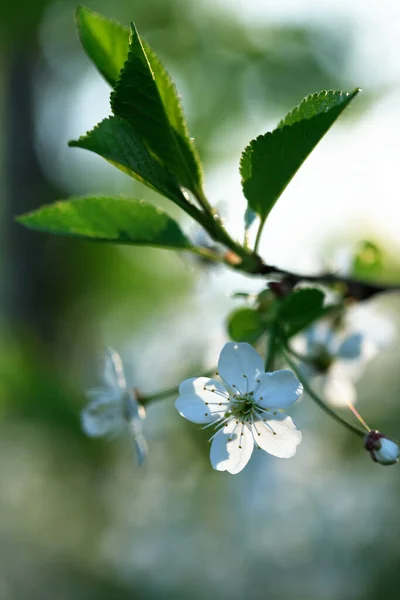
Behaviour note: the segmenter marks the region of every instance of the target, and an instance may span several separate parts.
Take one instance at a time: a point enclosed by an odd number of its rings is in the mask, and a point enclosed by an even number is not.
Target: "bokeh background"
[[[257,453],[243,473],[233,476],[211,470],[204,433],[177,416],[172,399],[150,406],[145,429],[151,452],[143,468],[136,467],[131,441],[123,438],[110,442],[88,440],[80,430],[79,413],[84,404],[83,390],[96,384],[103,344],[114,346],[124,357],[128,379],[144,392],[153,392],[214,365],[226,336],[224,323],[229,311],[241,305],[231,292],[261,290],[263,282],[211,269],[175,253],[87,244],[36,234],[14,224],[13,216],[48,202],[87,192],[123,193],[152,200],[182,219],[182,225],[193,237],[200,233],[171,206],[94,155],[65,145],[109,114],[109,90],[81,50],[74,28],[75,1],[27,0],[0,3],[1,252],[0,257],[0,600],[199,599],[344,600],[398,599],[400,592],[400,471],[374,465],[356,440],[306,401],[296,407],[293,415],[305,436],[296,457],[287,462]],[[207,190],[233,232],[240,236],[244,207],[238,171],[240,153],[251,138],[266,131],[307,94],[326,88],[365,89],[325,138],[285,192],[267,223],[261,251],[267,261],[298,271],[312,272],[330,265],[342,269],[361,239],[371,241],[380,249],[376,278],[400,282],[398,176],[400,149],[400,4],[395,0],[340,1],[288,0],[112,0],[87,1],[88,6],[127,24],[132,19],[175,77],[205,166]],[[400,437],[400,380],[398,338],[391,336],[358,383],[358,407],[369,424],[395,437]],[[396,332],[400,325],[400,301],[396,294],[387,294],[371,303]],[[382,335],[381,322],[367,317],[363,321]]]

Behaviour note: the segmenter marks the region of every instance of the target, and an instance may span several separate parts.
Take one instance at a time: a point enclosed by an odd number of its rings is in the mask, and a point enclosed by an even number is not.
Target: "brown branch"
[[[379,293],[388,292],[400,292],[400,283],[396,284],[388,283],[374,283],[355,279],[328,272],[314,275],[298,274],[269,265],[261,263],[257,269],[253,274],[258,275],[278,276],[282,279],[276,284],[270,287],[279,295],[286,296],[300,281],[306,281],[328,285],[337,285],[345,287],[345,298],[352,298],[356,300],[366,300]]]

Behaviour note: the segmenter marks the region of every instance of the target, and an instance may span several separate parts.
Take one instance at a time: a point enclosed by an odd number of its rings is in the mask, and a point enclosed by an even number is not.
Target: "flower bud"
[[[370,452],[371,457],[373,461],[385,465],[391,465],[396,463],[399,461],[400,451],[399,445],[393,440],[376,430],[374,431],[370,431],[365,437],[364,443],[366,450]]]

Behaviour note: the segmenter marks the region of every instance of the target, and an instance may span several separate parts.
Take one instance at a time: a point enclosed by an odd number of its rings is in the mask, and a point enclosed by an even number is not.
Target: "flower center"
[[[242,395],[231,400],[231,403],[229,407],[229,414],[238,420],[246,420],[252,413],[255,406],[255,401],[250,394]]]

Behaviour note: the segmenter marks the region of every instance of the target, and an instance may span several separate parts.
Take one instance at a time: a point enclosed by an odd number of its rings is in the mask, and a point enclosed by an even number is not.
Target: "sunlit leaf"
[[[202,175],[202,170],[200,160],[193,140],[190,136],[180,97],[174,84],[169,74],[155,53],[147,43],[142,40],[142,43],[156,82],[170,125],[174,132],[179,147],[185,161],[189,168],[190,172],[194,174],[194,180],[201,185]]]
[[[242,180],[243,191],[249,205],[260,217],[262,221],[266,219],[276,202],[298,169],[341,113],[358,93],[357,89],[350,93],[335,91],[322,92],[309,96],[280,122],[278,128],[251,141],[243,153],[241,159],[240,169]]]
[[[76,23],[80,39],[83,47],[87,54],[94,64],[110,85],[114,87],[120,72],[123,67],[128,55],[129,45],[129,29],[123,26],[119,23],[91,10],[82,6],[78,6],[76,13]]]
[[[123,171],[169,198],[179,205],[185,204],[186,200],[183,195],[176,179],[171,174],[148,150],[142,139],[128,122],[118,117],[113,116],[102,121],[92,130],[78,140],[70,142],[69,145],[89,150],[103,157]]]
[[[128,58],[111,95],[111,104],[113,112],[131,123],[149,148],[157,157],[176,177],[181,185],[196,193],[200,186],[200,171],[190,143],[182,132],[185,128],[182,122],[179,130],[176,129],[180,108],[171,109],[174,99],[174,92],[168,87],[168,83],[164,76],[165,71],[160,67],[153,73],[142,42],[135,27],[132,22]],[[163,95],[169,109],[163,106]],[[168,119],[171,113],[172,122]],[[156,57],[153,57],[153,65]],[[158,87],[158,81],[162,92]]]
[[[119,197],[85,197],[56,202],[16,218],[20,223],[32,229],[60,235],[67,235],[89,240],[127,244],[134,244],[156,246],[179,249],[189,249],[193,246],[183,233],[177,223],[163,211],[141,200],[128,199]]]

